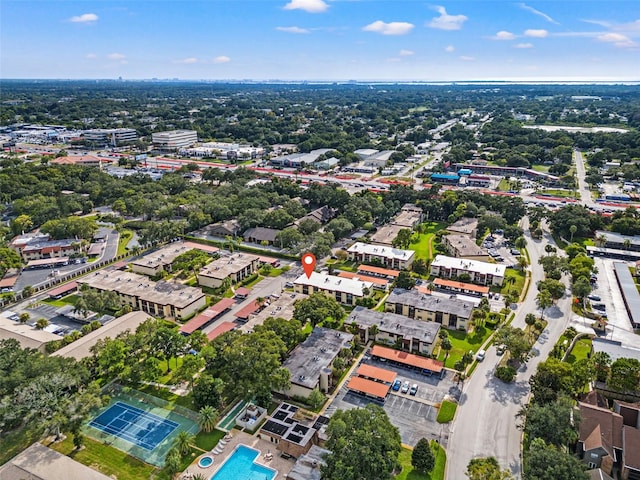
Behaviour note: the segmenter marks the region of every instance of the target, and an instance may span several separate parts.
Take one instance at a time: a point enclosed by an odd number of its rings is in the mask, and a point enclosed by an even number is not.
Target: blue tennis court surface
[[[152,450],[177,428],[180,424],[118,401],[89,423],[90,426],[107,433],[123,439],[148,451]]]

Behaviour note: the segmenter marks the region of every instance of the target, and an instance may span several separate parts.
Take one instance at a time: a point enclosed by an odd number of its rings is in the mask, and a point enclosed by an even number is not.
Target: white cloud
[[[411,56],[415,54],[415,52],[414,51],[402,49],[399,53],[400,56]]]
[[[112,53],[107,55],[107,58],[111,60],[123,60],[127,57],[126,56],[120,53]]]
[[[547,37],[550,33],[546,30],[542,29],[527,29],[524,33],[525,36],[530,37],[539,38],[543,38]]]
[[[322,0],[292,0],[283,8],[286,10],[293,10],[298,9],[303,10],[309,13],[321,13],[325,11],[329,8],[329,5]]]
[[[450,53],[451,53],[455,51],[455,47],[453,45],[449,45],[445,48],[445,52]]]
[[[559,25],[559,22],[558,22],[548,15],[534,8],[523,3],[520,3],[519,6],[523,9],[543,18],[547,21],[554,24]]]
[[[533,48],[534,45],[531,43],[519,43],[515,45],[514,44],[514,48],[524,49],[528,49]]]
[[[616,33],[607,33],[595,37],[600,41],[609,43],[613,43],[616,47],[625,48],[631,47],[635,47],[637,44],[628,37],[622,34]]]
[[[516,38],[516,35],[510,32],[506,31],[498,31],[492,38],[492,39],[497,40],[512,40]]]
[[[218,64],[227,63],[231,61],[230,57],[226,56],[222,55],[224,56],[218,56],[213,59],[213,63]]]
[[[85,58],[90,59],[94,59],[98,56],[94,53],[89,53],[87,54],[86,54]]]
[[[276,27],[275,29],[278,31],[289,33],[298,34],[307,34],[311,32],[308,29],[302,28],[296,26],[292,26],[290,27]]]
[[[70,22],[77,23],[89,23],[96,22],[99,18],[97,14],[91,13],[86,13],[78,16],[74,16],[69,19]]]
[[[378,33],[385,35],[403,35],[407,34],[414,28],[413,24],[405,22],[394,22],[386,23],[382,21],[378,20],[364,27],[363,26],[363,31],[373,32]]]
[[[190,57],[175,61],[174,63],[183,64],[193,64],[198,63],[198,59],[195,57]]]
[[[459,56],[460,60],[465,61],[474,61],[475,59],[474,57],[468,56]]]
[[[441,15],[439,17],[435,17],[426,25],[432,28],[435,28],[445,30],[457,30],[461,29],[463,24],[469,18],[464,15],[451,15],[447,14],[445,7],[441,6],[437,6],[433,8]]]

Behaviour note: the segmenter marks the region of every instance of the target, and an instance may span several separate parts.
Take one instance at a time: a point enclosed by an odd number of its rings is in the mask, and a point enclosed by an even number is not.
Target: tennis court
[[[165,419],[122,402],[117,402],[88,424],[93,427],[126,440],[147,450],[152,450],[180,425],[178,423]]]
[[[164,466],[165,456],[174,443],[179,431],[185,431],[195,435],[200,429],[195,421],[174,411],[175,407],[160,399],[143,394],[134,390],[127,392],[118,392],[113,396],[109,405],[99,411],[96,417],[85,425],[82,431],[90,437],[127,453],[145,462],[160,467]],[[193,411],[193,417],[198,415]]]

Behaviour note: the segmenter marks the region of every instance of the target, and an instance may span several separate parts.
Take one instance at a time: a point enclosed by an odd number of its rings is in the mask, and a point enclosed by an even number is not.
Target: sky
[[[334,0],[130,0],[125,2],[100,0],[0,0],[0,78],[113,79],[257,80],[317,81],[420,81],[424,82],[478,80],[529,81],[640,81],[640,0],[514,1]]]

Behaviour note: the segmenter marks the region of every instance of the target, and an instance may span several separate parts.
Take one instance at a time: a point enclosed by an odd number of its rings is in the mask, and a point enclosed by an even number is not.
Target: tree
[[[570,235],[570,243],[574,242],[573,241],[574,234],[575,234],[578,228],[576,225],[572,225],[569,227]]]
[[[214,407],[210,405],[206,405],[199,410],[199,416],[198,418],[200,426],[204,432],[210,432],[214,429],[219,417],[219,413]]]
[[[165,458],[165,467],[171,475],[175,474],[180,470],[181,464],[182,459],[179,451],[175,448],[170,449],[167,454]]]
[[[558,447],[569,446],[573,444],[578,438],[578,434],[574,425],[579,423],[579,419],[571,404],[571,400],[565,397],[560,397],[555,402],[540,405],[534,402],[531,403],[520,412],[518,416],[526,416],[523,428],[524,432],[528,434],[528,439],[540,438],[550,445],[554,445]]]
[[[516,239],[514,244],[516,248],[522,249],[526,247],[527,244],[526,239],[524,236],[521,236]]]
[[[401,288],[407,290],[411,290],[415,285],[415,280],[409,272],[402,270],[399,274],[395,281],[395,288]]]
[[[591,282],[584,277],[580,277],[574,282],[572,287],[572,291],[575,296],[580,299],[580,302],[584,302],[584,298],[588,296],[592,292]]]
[[[551,445],[547,445],[542,439],[538,438],[532,441],[528,454],[525,458],[524,469],[524,480],[588,480],[589,476],[586,472],[586,465],[569,453],[566,453]]]
[[[548,244],[546,245],[545,246],[545,252],[549,255],[554,252],[556,251],[556,249],[553,245],[549,244]]]
[[[281,318],[268,317],[262,325],[257,325],[253,330],[257,332],[268,330],[273,331],[285,344],[288,351],[292,350],[295,346],[297,346],[304,337],[302,330],[302,322],[295,318],[288,320]]]
[[[157,329],[152,338],[152,347],[157,356],[164,358],[167,362],[167,370],[170,371],[170,360],[182,353],[186,345],[186,340],[184,336],[179,333],[176,329],[166,327],[162,327]]]
[[[435,457],[429,441],[425,438],[421,438],[412,451],[411,463],[414,468],[423,473],[427,473],[433,470],[435,463]]]
[[[26,285],[22,290],[22,294],[24,298],[27,298],[32,296],[34,292],[34,288],[30,285]]]
[[[219,408],[222,404],[223,393],[224,389],[224,383],[222,379],[214,377],[208,373],[205,372],[199,376],[194,385],[192,391],[194,404],[197,408],[201,409],[209,406],[215,409]]]
[[[309,404],[315,411],[322,406],[326,400],[326,396],[317,388],[310,393],[307,400]]]
[[[505,326],[496,332],[494,341],[499,344],[504,344],[511,354],[511,358],[524,363],[528,358],[531,347],[531,343],[524,331],[519,328],[509,326]]]
[[[43,318],[39,318],[36,322],[36,327],[38,330],[42,330],[48,326],[49,325],[49,321],[47,319]]]
[[[538,282],[537,288],[541,291],[547,290],[551,296],[553,300],[557,300],[563,297],[565,293],[565,287],[563,283],[558,280],[550,278]]]
[[[354,228],[353,224],[343,217],[339,217],[330,221],[325,227],[325,231],[331,232],[336,240],[340,239],[348,235]]]
[[[445,362],[450,352],[453,347],[452,343],[448,337],[441,339],[441,346],[440,344],[441,349],[445,351]]]
[[[404,228],[399,230],[397,236],[392,242],[394,247],[407,248],[409,247],[411,241],[412,233],[411,229]]]
[[[596,378],[599,381],[604,382],[607,380],[611,364],[611,358],[608,353],[604,352],[595,352],[591,358],[592,363],[595,370]]]
[[[338,321],[344,317],[345,312],[342,306],[332,297],[320,292],[316,292],[305,299],[300,300],[295,303],[293,317],[299,321],[304,325],[309,320],[314,327],[327,319],[334,319]]]
[[[180,381],[185,381],[189,383],[190,388],[192,388],[195,375],[205,366],[205,361],[201,356],[189,354],[185,356],[184,355],[182,363],[178,368],[175,373],[175,377]]]
[[[382,480],[391,479],[398,462],[398,458],[401,448],[401,440],[398,429],[392,424],[382,408],[373,404],[368,404],[362,409],[339,410],[332,416],[327,430],[328,438],[326,446],[331,452],[326,458],[326,464],[321,467],[322,477],[331,480],[367,480],[371,479]]]
[[[495,457],[486,457],[482,458],[476,458],[471,460],[467,466],[466,475],[470,480],[513,480],[513,477],[508,470],[501,470],[497,460]]]
[[[640,360],[629,358],[620,358],[611,364],[609,376],[607,383],[608,387],[621,392],[630,392],[637,391],[639,387],[640,375]]]
[[[26,312],[24,312],[20,314],[19,319],[19,323],[24,324],[25,324],[29,321],[30,317],[30,314]]]
[[[541,311],[541,319],[544,319],[545,310],[553,305],[553,300],[551,294],[546,290],[541,290],[536,297],[536,303],[538,307]]]
[[[186,430],[181,430],[178,434],[175,440],[175,447],[183,456],[189,453],[191,448],[191,444],[194,440],[194,436]]]

